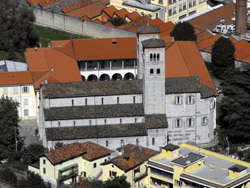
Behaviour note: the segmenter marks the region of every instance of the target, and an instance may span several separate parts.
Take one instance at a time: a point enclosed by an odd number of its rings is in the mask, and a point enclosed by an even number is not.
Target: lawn
[[[73,34],[66,32],[53,29],[36,25],[34,25],[35,28],[38,33],[39,37],[39,43],[43,44],[42,45],[42,47],[47,47],[48,45],[51,41],[62,40],[69,40],[72,36],[72,39],[85,39],[90,37],[84,36]]]

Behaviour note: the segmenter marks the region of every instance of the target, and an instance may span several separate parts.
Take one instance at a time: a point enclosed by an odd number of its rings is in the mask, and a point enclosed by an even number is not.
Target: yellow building
[[[128,144],[119,148],[118,148],[116,152],[117,156],[107,161],[102,164],[103,168],[103,171],[102,180],[105,181],[111,178],[111,179],[117,176],[120,176],[125,175],[127,179],[125,180],[128,181],[131,185],[131,187],[139,188],[140,187],[144,187],[146,182],[147,173],[147,169],[145,165],[145,164],[149,158],[159,153],[160,152],[154,151],[154,150],[131,144]]]
[[[35,92],[33,84],[33,80],[32,73],[29,71],[25,71],[21,72],[4,72],[0,73],[0,96],[7,96],[20,104],[18,110],[19,114],[19,118],[23,120],[30,119],[35,119],[37,115],[37,105]]]
[[[149,159],[148,163],[145,165],[148,167],[148,171],[147,186],[151,188],[161,187],[174,188],[180,187],[185,188],[235,188],[233,187],[242,188],[250,188],[250,163],[245,162],[238,160],[219,154],[210,151],[185,144],[181,144],[180,147],[170,144],[162,148],[161,153]]]
[[[129,12],[137,11],[139,14],[143,16],[146,15],[153,19],[158,18],[165,22],[170,21],[174,22],[175,23],[184,18],[203,11],[207,9],[207,1],[205,0],[137,0],[139,1],[133,0],[110,0],[110,4],[114,6],[118,9],[126,8]]]
[[[68,145],[67,145],[49,152],[45,154],[39,158],[39,163],[35,164],[29,165],[29,170],[38,174],[45,180],[43,181],[50,182],[54,187],[63,183],[67,184],[78,181],[78,176],[87,177],[93,177],[97,179],[101,177],[103,172],[100,164],[106,161],[110,155],[113,151],[99,145],[95,144],[91,142],[79,143],[78,142]]]

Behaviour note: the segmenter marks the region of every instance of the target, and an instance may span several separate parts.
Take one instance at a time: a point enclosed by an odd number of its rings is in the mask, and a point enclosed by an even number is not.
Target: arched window
[[[158,52],[157,57],[157,61],[161,60],[160,59],[160,54]]]
[[[154,61],[156,61],[156,54],[154,54]]]
[[[151,53],[150,55],[150,61],[154,60],[153,59],[153,55]]]
[[[154,74],[154,70],[152,69],[150,69],[150,75],[152,76]]]
[[[157,75],[160,75],[160,69],[157,69]]]

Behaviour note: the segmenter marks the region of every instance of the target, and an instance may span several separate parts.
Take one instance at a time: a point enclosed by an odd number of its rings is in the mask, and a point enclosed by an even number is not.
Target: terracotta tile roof
[[[105,8],[101,11],[104,11],[109,17],[113,17],[114,12],[118,11],[117,10],[113,5],[112,6]]]
[[[172,38],[170,34],[172,31],[172,29],[168,29],[170,30],[167,30],[163,32],[160,33],[160,38],[162,39],[166,38],[164,39],[169,39],[165,42],[171,42],[172,40]]]
[[[98,19],[96,19],[93,21],[92,22],[100,24],[104,24]]]
[[[116,157],[106,162],[102,163],[102,165],[110,164],[111,163],[118,167],[120,169],[124,171],[124,172],[128,172],[128,171],[133,169],[147,161],[149,158],[157,154],[159,154],[159,152],[151,149],[137,146],[132,144],[127,144],[129,145],[126,145],[117,149],[117,150],[122,151],[125,153],[121,155]]]
[[[85,154],[83,154],[82,158],[87,159],[85,160],[92,161],[98,159],[102,157],[104,157],[111,154],[114,151],[109,149],[94,143],[90,142],[86,142],[81,144],[83,148],[86,148],[84,149],[88,152]]]
[[[131,21],[141,17],[137,12],[133,12],[129,14],[127,16],[125,16],[131,20]]]
[[[143,16],[145,17],[141,17],[128,23],[121,25],[123,26],[118,27],[119,29],[128,30],[132,30],[133,28],[133,31],[136,27],[145,25],[145,23],[146,25],[148,20],[151,21],[151,19],[147,16]]]
[[[27,84],[32,84],[33,82],[32,72],[30,71],[25,71],[21,72],[1,72],[0,75],[0,85],[10,85]]]
[[[213,45],[215,42],[216,41],[221,37],[223,36],[220,34],[217,35],[215,35],[209,38],[198,43],[197,45],[199,48],[200,49],[205,49],[209,47],[213,46]]]
[[[125,18],[129,13],[126,9],[122,8],[124,9],[117,10],[114,14],[118,15],[117,16],[122,18],[125,19]]]
[[[60,82],[65,82],[82,81],[78,66],[76,62],[76,60],[72,59],[68,54],[70,54],[70,50],[69,52],[67,51],[67,55],[61,51],[60,51],[55,48],[49,47],[51,48],[38,48],[36,52],[34,49],[28,49],[25,53],[26,58],[28,66],[29,66],[29,70],[33,72],[41,71],[45,71],[46,73],[41,76],[34,84],[35,88],[39,88],[42,82],[44,82],[46,78],[49,80],[53,80],[52,84],[56,80]],[[53,76],[53,79],[48,79]],[[53,68],[54,72],[51,72]]]
[[[73,45],[71,40],[64,40],[66,41],[62,41],[65,42],[64,44],[62,43],[60,44],[62,45],[58,45],[58,46],[59,47],[54,47],[54,44],[56,43],[52,42],[52,46],[56,49],[72,58],[75,59],[75,56],[73,48],[72,44]],[[57,41],[57,45],[58,44],[61,42],[61,41]]]
[[[116,27],[110,22],[105,23],[104,25],[112,27]]]
[[[87,16],[83,16],[81,19],[83,20],[90,21],[89,17]]]
[[[44,8],[50,5],[63,1],[64,0],[38,0],[38,4],[43,8]]]
[[[108,38],[98,39],[91,39],[73,40],[76,58],[78,60],[94,60],[99,59],[97,60],[114,59],[133,59],[137,58],[137,39],[134,37],[130,38],[122,38],[112,39]]]
[[[248,46],[244,48],[239,50],[236,52],[235,53],[235,58],[237,59],[241,59],[245,58],[250,55],[250,46]]]
[[[98,0],[101,2],[105,5],[106,5],[106,6],[110,4],[110,0]]]
[[[213,36],[209,31],[206,30],[197,34],[197,43],[201,43],[200,42],[209,38]]]
[[[96,17],[100,15],[101,15],[101,11],[106,7],[102,2],[98,1],[99,2],[95,2],[84,7],[67,13],[67,15],[72,17],[79,18],[84,17],[82,16],[87,16],[91,19]]]
[[[69,145],[67,145],[62,147],[51,151],[45,154],[45,157],[54,165],[55,165],[62,162],[69,160],[73,159],[71,158],[79,157],[87,152],[87,151],[86,147],[83,147],[83,145],[77,142]]]
[[[250,55],[242,59],[244,61],[250,63]]]
[[[220,24],[220,20],[225,19],[225,24],[231,24],[231,20],[234,16],[235,8],[235,4],[233,3],[222,6],[222,7],[219,8],[202,15],[197,17],[190,20],[188,22],[194,26],[209,28],[211,31],[216,25]]]
[[[174,27],[175,26],[173,22],[169,21],[170,22],[166,22],[166,23],[159,26],[160,31],[163,32],[168,30],[171,29],[171,32]]]
[[[25,0],[31,5],[38,3],[39,0]]]
[[[214,89],[215,93],[217,91],[216,90],[205,64],[195,43],[190,41],[186,42],[182,41],[177,41],[179,42],[175,42],[165,51],[166,67],[165,71],[166,77],[166,78],[181,77],[186,77],[199,76],[200,83],[203,84],[208,87]]]
[[[51,41],[52,48],[53,47],[62,47],[71,41],[67,40],[61,40],[59,41]]]
[[[62,8],[61,10],[65,13],[67,13],[76,9],[78,9],[86,6],[92,3],[98,1],[96,0],[80,0],[82,1],[77,1],[77,2],[70,4],[69,5]]]
[[[236,53],[237,51],[242,49],[248,46],[250,46],[250,45],[246,40],[242,40],[234,44],[235,50]]]
[[[164,23],[161,19],[157,18],[149,22],[150,25],[159,26],[164,24]]]

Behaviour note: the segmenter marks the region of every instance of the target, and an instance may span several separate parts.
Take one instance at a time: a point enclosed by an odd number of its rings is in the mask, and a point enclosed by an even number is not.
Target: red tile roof
[[[89,17],[87,16],[83,16],[81,19],[83,20],[90,21]]]
[[[55,165],[62,162],[69,160],[73,158],[79,157],[86,153],[87,151],[86,147],[84,147],[79,143],[78,142],[68,145],[62,147],[51,151],[45,154],[45,155],[50,162],[54,165]]]
[[[231,20],[235,15],[234,16],[235,9],[235,5],[236,4],[232,3],[223,6],[217,9],[211,11],[202,15],[192,19],[188,21],[188,22],[194,26],[202,27],[205,28],[209,28],[211,31],[216,25],[220,24],[220,20],[225,19],[225,24],[231,24]]]
[[[239,50],[236,52],[235,53],[235,58],[237,59],[241,59],[245,58],[250,55],[250,46],[248,46],[244,48]]]
[[[104,24],[98,19],[93,20],[92,22],[100,24]]]
[[[125,19],[125,18],[129,13],[126,9],[122,8],[124,9],[121,9],[115,12],[114,14],[121,18]]]
[[[159,26],[164,24],[164,23],[161,19],[157,18],[149,22],[150,25]]]
[[[44,8],[50,5],[63,1],[64,0],[38,0],[38,4],[42,7]]]
[[[140,14],[136,13],[138,12],[133,12],[129,14],[127,16],[125,16],[131,20],[131,21],[141,17]]]
[[[174,27],[175,26],[173,22],[169,21],[170,22],[166,22],[166,23],[159,26],[160,31],[163,32],[170,29],[173,29]]]
[[[206,30],[197,34],[197,43],[201,43],[200,42],[209,38],[213,36],[209,31]]]
[[[125,153],[112,159],[106,162],[102,163],[102,165],[111,164],[109,163],[113,164],[125,172],[127,172],[132,169],[133,169],[147,161],[149,158],[157,154],[159,154],[159,152],[151,149],[137,146],[132,144],[129,144],[117,149],[119,150],[123,150],[124,152]]]
[[[114,151],[104,147],[97,144],[95,144],[91,142],[86,142],[81,144],[83,148],[85,148],[87,152],[87,153],[82,155],[82,158],[87,159],[85,160],[92,161],[98,159],[102,157],[104,157],[111,154]]]
[[[79,9],[77,9],[73,11],[67,13],[67,15],[73,17],[78,18],[82,18],[80,17],[86,16],[90,18],[91,19],[92,19],[100,15],[101,15],[101,11],[106,7],[102,2],[98,1],[99,2],[95,2],[91,4],[89,4],[89,5]]]
[[[213,46],[213,45],[215,42],[216,41],[221,37],[223,36],[219,34],[214,36],[213,36],[207,39],[202,41],[197,44],[200,49],[205,49],[209,47]]]
[[[96,0],[80,0],[82,1],[78,1],[74,3],[70,4],[66,6],[61,9],[63,12],[67,13],[74,10],[84,7],[92,3],[98,1]]]
[[[31,5],[38,3],[39,0],[25,0]]]
[[[105,23],[104,25],[112,27],[116,27],[110,22]]]
[[[234,44],[235,50],[236,52],[241,49],[246,48],[244,47],[250,46],[250,45],[246,40],[242,40]]]
[[[146,25],[148,20],[151,21],[151,19],[147,16],[143,16],[145,17],[141,17],[128,23],[122,25],[117,28],[125,30],[131,30],[136,31],[136,27],[145,25],[145,23]]]
[[[199,76],[200,82],[201,84],[205,85],[210,88],[214,89],[216,93],[216,91],[215,87],[211,78],[204,62],[197,47],[195,42],[187,41],[180,41],[176,42],[173,42],[173,45],[171,45],[166,49],[165,54],[166,63],[165,68],[166,66],[165,73],[167,78],[176,77],[188,77]]]
[[[32,73],[31,71],[24,71],[22,72],[0,72],[0,85],[11,85],[28,84],[33,84],[33,80]]]
[[[118,11],[117,10],[113,5],[112,6],[105,8],[101,11],[105,12],[109,17],[113,17],[114,12]]]

